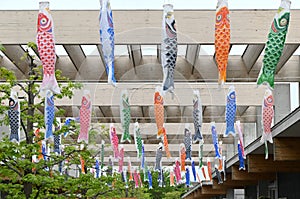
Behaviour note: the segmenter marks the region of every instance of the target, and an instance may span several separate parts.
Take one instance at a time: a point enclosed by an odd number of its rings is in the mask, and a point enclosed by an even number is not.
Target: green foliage
[[[1,44],[0,45],[0,51],[5,51],[5,47]]]
[[[8,70],[4,67],[0,67],[0,80],[5,80],[6,83],[0,83],[0,115],[6,115],[0,122],[8,125],[8,117],[6,113],[9,107],[2,102],[8,101],[11,89],[19,90],[19,99],[21,110],[21,117],[22,129],[25,133],[26,140],[24,140],[19,143],[10,142],[8,139],[9,132],[4,132],[6,136],[0,141],[0,191],[5,194],[7,199],[14,198],[93,198],[116,198],[131,197],[147,199],[150,198],[178,198],[185,188],[181,187],[170,187],[167,179],[168,173],[165,174],[166,183],[166,187],[159,188],[157,182],[158,173],[153,173],[153,185],[154,189],[149,190],[146,182],[143,187],[138,189],[134,188],[134,182],[128,182],[128,189],[118,173],[113,176],[102,176],[96,180],[91,173],[84,174],[80,174],[78,178],[73,175],[62,174],[58,172],[58,166],[63,160],[69,160],[63,165],[69,171],[76,166],[81,165],[80,158],[84,159],[86,168],[92,168],[95,163],[94,157],[99,155],[99,150],[88,150],[86,143],[82,150],[76,141],[79,131],[79,125],[72,120],[70,126],[64,126],[53,134],[58,135],[68,131],[70,134],[67,139],[63,139],[63,143],[65,147],[62,155],[58,155],[52,152],[43,156],[49,160],[45,161],[41,153],[41,142],[44,135],[44,117],[39,111],[43,110],[44,102],[44,97],[40,95],[39,90],[42,77],[42,66],[35,66],[34,57],[29,54],[29,48],[36,50],[37,47],[35,43],[29,42],[22,58],[29,60],[29,72],[26,80],[18,81],[13,72]],[[55,95],[55,99],[72,98],[74,90],[83,88],[80,83],[72,82],[67,78],[63,77],[61,71],[56,70],[56,78],[61,89],[61,94]],[[98,144],[103,139],[108,136],[108,129],[102,125],[92,126],[90,133],[90,139],[95,140]],[[65,111],[62,108],[55,112],[57,117],[63,116]],[[34,129],[41,129],[39,137],[34,137]],[[42,158],[37,162],[33,164],[32,157]],[[49,145],[53,148],[53,142],[47,141]],[[0,50],[5,50],[1,44]],[[54,125],[58,124],[55,120]]]

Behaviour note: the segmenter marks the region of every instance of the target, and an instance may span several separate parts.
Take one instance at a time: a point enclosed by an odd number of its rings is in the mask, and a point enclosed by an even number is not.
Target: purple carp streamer
[[[53,125],[55,114],[54,97],[51,91],[49,90],[46,91],[45,103],[44,118],[46,130],[45,135],[45,139],[47,139],[53,137]]]
[[[80,113],[80,134],[79,134],[77,142],[85,141],[88,145],[89,138],[89,134],[88,133],[91,121],[91,117],[92,107],[91,100],[90,91],[86,90],[84,90],[84,92],[81,103]]]
[[[291,0],[281,0],[281,4],[272,22],[268,36],[268,41],[267,41],[264,55],[263,60],[263,65],[260,71],[257,81],[257,85],[266,84],[270,89],[274,89],[274,77],[276,70],[276,68],[282,54],[283,50],[288,29],[290,18],[290,10]]]
[[[177,32],[176,28],[174,15],[173,6],[172,4],[166,4],[162,7],[164,8],[162,24],[162,33],[161,56],[161,60],[163,71],[163,82],[162,86],[163,88],[163,92],[169,92],[173,93],[174,89],[174,73],[176,62],[178,49],[177,48]]]
[[[10,129],[10,141],[19,143],[20,141],[20,104],[18,100],[18,97],[17,92],[11,91],[11,94],[9,100],[9,105],[10,109],[8,110],[8,114]]]
[[[43,80],[40,89],[43,96],[47,90],[51,90],[55,94],[60,94],[60,89],[57,82],[55,75],[56,54],[55,49],[54,26],[53,19],[50,13],[49,6],[49,2],[39,2],[39,10],[37,26],[37,43],[38,51],[43,67]]]
[[[109,0],[100,0],[101,5],[100,16],[99,14],[100,35],[100,39],[102,46],[102,53],[105,65],[107,76],[108,74],[108,84],[114,85],[116,84],[116,80],[114,74],[114,30],[112,13]]]

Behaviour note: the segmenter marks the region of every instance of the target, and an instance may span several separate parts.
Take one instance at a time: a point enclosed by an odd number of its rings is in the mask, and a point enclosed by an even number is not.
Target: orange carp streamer
[[[165,148],[167,158],[171,158],[171,154],[168,146],[168,141],[166,131],[164,127],[163,130],[163,138],[164,150]]]
[[[230,21],[229,17],[228,0],[218,0],[217,8],[216,13],[215,34],[215,57],[219,72],[219,79],[218,81],[219,85],[223,85],[226,81],[226,71],[230,46]]]
[[[163,105],[164,103],[163,98],[159,91],[156,91],[154,97],[154,111],[156,123],[158,132],[157,131],[157,136],[158,138],[162,136],[163,136],[163,132],[164,116],[164,109]]]

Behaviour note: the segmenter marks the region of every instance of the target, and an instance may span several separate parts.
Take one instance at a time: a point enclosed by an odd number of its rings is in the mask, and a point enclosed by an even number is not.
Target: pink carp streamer
[[[178,159],[179,158],[176,158],[174,167],[174,171],[176,179],[176,183],[177,185],[181,183],[181,174],[180,167],[180,163]]]
[[[55,94],[60,94],[60,89],[56,80],[55,75],[56,54],[55,50],[54,27],[53,19],[50,13],[49,6],[49,2],[39,2],[39,10],[37,26],[37,43],[38,51],[43,67],[43,80],[40,89],[43,96],[47,90],[51,91]]]
[[[140,173],[141,172],[137,171],[137,174],[140,185],[140,187],[144,187],[143,186],[141,178]]]
[[[123,171],[124,157],[124,146],[122,145],[120,145],[119,156],[119,173],[122,173]]]
[[[268,148],[267,141],[269,141],[271,143],[273,143],[271,128],[272,122],[274,115],[274,107],[273,109],[274,101],[272,92],[270,89],[266,89],[263,101],[262,108],[262,121],[263,131],[262,136],[260,142],[263,143],[264,141],[265,145],[265,159],[268,159]]]
[[[133,178],[134,177],[135,184],[135,188],[138,188],[139,186],[138,179],[139,181],[137,171],[135,168],[134,172],[133,176],[134,174]]]
[[[92,108],[90,92],[87,90],[85,90],[82,99],[80,111],[80,134],[79,134],[77,142],[85,141],[88,145],[88,133],[91,121],[91,116]]]
[[[117,136],[116,130],[112,123],[110,125],[110,138],[112,149],[114,153],[114,158],[117,159],[119,158],[119,148],[118,146],[119,140]]]

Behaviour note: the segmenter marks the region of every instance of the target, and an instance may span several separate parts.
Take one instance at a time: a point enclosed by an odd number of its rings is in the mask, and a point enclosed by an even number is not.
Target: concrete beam
[[[192,75],[194,72],[194,68],[196,64],[196,62],[198,59],[199,54],[200,50],[200,45],[194,44],[192,45],[187,45],[186,53],[185,58],[189,64],[190,63],[192,66]]]
[[[161,43],[161,22],[162,10],[114,10],[115,44],[128,44],[128,40],[132,44],[157,44]],[[55,24],[55,35],[57,44],[99,44],[99,28],[98,21],[99,9],[96,10],[53,10],[52,14]],[[266,34],[269,30],[270,22],[273,18],[276,10],[230,10],[231,24],[231,44],[264,44],[266,40]],[[178,32],[178,44],[214,44],[215,10],[175,10]],[[0,41],[4,44],[25,44],[29,41],[35,41],[36,33],[36,22],[38,10],[2,11],[0,13],[0,31],[1,32]],[[289,35],[286,41],[288,43],[300,43],[300,39],[298,36],[300,29],[300,10],[291,10],[292,17],[290,22]]]
[[[136,71],[135,67],[139,65],[140,65],[141,60],[142,58],[142,54],[141,45],[128,45],[128,50],[129,56],[132,62],[132,66],[133,66],[135,71]]]
[[[249,173],[248,175],[252,176],[253,173],[257,174],[266,173],[286,172],[300,172],[300,161],[288,161],[290,162],[284,161],[273,161],[273,156],[270,157],[270,155],[269,155],[269,159],[265,160],[265,155],[261,154],[263,155],[248,155],[247,157],[248,169],[247,169]]]
[[[213,189],[213,187],[211,186],[202,186],[201,189],[201,195],[215,195],[213,196],[220,195],[226,195],[226,189]]]
[[[118,107],[120,102],[121,92],[123,89],[127,89],[129,94],[129,102],[131,106],[153,106],[154,103],[153,98],[156,86],[161,84],[151,84],[145,83],[140,85],[127,83],[120,83],[116,88],[106,84],[102,84],[86,83],[81,91],[75,91],[75,96],[82,96],[82,90],[86,89],[91,91],[92,101],[94,106],[114,106]],[[175,83],[175,96],[174,101],[170,95],[164,96],[164,106],[192,106],[192,99],[191,97],[193,90],[198,89],[200,92],[202,104],[204,106],[225,106],[226,101],[225,96],[230,85],[226,85],[222,88],[218,88],[217,84],[206,84],[196,83],[192,84],[180,83]],[[237,103],[238,106],[261,106],[261,96],[263,96],[265,89],[262,87],[257,88],[255,84],[234,84],[238,98]],[[81,97],[75,97],[71,99],[65,98],[56,101],[56,106],[68,105],[72,104],[76,106],[81,106]],[[251,98],[249,98],[249,93],[251,93]]]
[[[3,52],[8,59],[25,75],[23,76],[28,76],[28,71],[30,62],[26,59],[21,59],[25,54],[25,50],[20,46],[22,45],[2,45],[5,47],[5,51],[3,51]]]
[[[274,121],[275,124],[281,120],[288,115],[291,111],[291,102],[290,95],[291,97],[290,90],[290,84],[283,84],[279,85],[275,85],[275,88],[273,93],[274,99],[275,112]],[[283,102],[285,103],[282,103]]]
[[[24,73],[17,67],[15,66],[13,62],[12,62],[5,56],[1,57],[0,58],[0,66],[3,67],[4,67],[10,71],[13,71],[17,78],[18,79],[25,79],[26,77]],[[4,81],[6,81],[5,79]]]
[[[232,178],[232,180],[236,180],[251,181],[256,180],[254,181],[265,180],[269,180],[276,179],[276,173],[272,173],[268,172],[269,173],[248,173],[248,171],[240,170],[239,171],[238,166],[234,166],[234,164],[231,168]]]
[[[65,44],[67,45],[63,45],[63,46],[65,49],[72,62],[77,70],[77,72],[80,68],[83,62],[86,57],[80,45],[75,45]]]
[[[279,61],[277,65],[275,73],[277,74],[282,68],[294,53],[298,48],[299,46],[299,44],[289,44],[285,45],[281,56]]]
[[[298,151],[298,149],[300,145],[300,138],[275,138],[273,139],[274,143],[273,145],[274,149],[273,148],[274,156],[274,161],[300,161],[300,155]]]
[[[242,56],[243,61],[244,61],[248,74],[249,73],[260,56],[262,51],[263,51],[265,45],[263,44],[257,45],[253,44],[249,44],[245,50]]]

